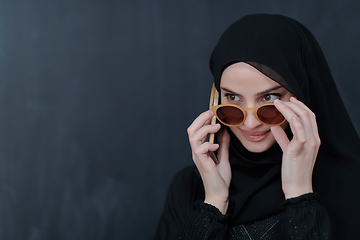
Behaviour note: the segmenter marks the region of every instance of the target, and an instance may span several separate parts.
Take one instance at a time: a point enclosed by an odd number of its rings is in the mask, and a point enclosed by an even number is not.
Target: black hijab
[[[237,62],[245,62],[251,65],[293,93],[299,100],[303,102],[316,114],[321,144],[313,175],[313,185],[314,191],[320,193],[322,201],[330,216],[334,231],[334,237],[344,239],[359,231],[360,215],[360,140],[344,106],[333,79],[321,49],[316,40],[309,30],[295,20],[279,15],[258,14],[247,16],[232,24],[224,33],[219,40],[211,56],[210,63],[210,69],[214,76],[214,81],[218,91],[222,72],[230,65]],[[230,154],[230,161],[232,169],[232,182],[230,187],[229,208],[232,223],[236,225],[268,217],[277,212],[277,206],[285,199],[281,186],[281,165],[282,153],[280,147],[276,144],[264,153],[252,153],[246,150],[235,136],[229,131],[231,135]],[[287,128],[287,133],[291,140],[291,133]]]

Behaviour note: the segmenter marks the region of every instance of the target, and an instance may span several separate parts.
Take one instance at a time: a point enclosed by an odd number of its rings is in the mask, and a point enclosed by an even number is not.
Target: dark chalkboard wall
[[[320,42],[354,124],[360,133],[359,89],[360,49],[360,2],[356,0],[298,1],[229,1],[206,0],[158,1],[141,0],[99,1],[82,0],[26,1],[10,1],[0,0],[0,239],[54,239],[152,239],[164,202],[167,189],[174,174],[183,167],[193,163],[185,129],[199,113],[206,110],[212,77],[208,69],[208,58],[219,36],[230,23],[247,14],[263,12],[284,14],[299,20],[311,30]]]

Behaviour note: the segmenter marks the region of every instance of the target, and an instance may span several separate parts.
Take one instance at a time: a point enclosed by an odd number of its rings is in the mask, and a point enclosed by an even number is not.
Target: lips
[[[249,131],[243,130],[239,128],[239,129],[243,135],[246,139],[252,142],[257,142],[261,141],[267,137],[270,133],[270,129],[266,131]]]

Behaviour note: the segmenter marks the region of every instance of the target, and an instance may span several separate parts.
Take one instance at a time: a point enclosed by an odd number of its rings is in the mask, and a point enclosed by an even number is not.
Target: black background
[[[167,189],[174,174],[183,167],[192,163],[186,129],[199,114],[207,109],[212,80],[208,65],[209,56],[218,38],[228,25],[246,14],[255,13],[280,13],[299,20],[313,32],[323,49],[341,94],[358,133],[360,129],[359,91],[360,87],[358,72],[360,68],[360,2],[356,0],[298,1],[275,0],[247,1],[188,0],[176,1],[123,0],[113,1],[58,0],[50,1],[10,1],[0,0],[0,13],[0,239],[87,239],[152,239],[163,206]]]

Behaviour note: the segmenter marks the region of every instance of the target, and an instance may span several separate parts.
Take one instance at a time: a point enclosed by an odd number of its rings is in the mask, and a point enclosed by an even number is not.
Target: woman
[[[235,123],[215,111],[221,124],[210,124],[214,113],[210,111],[202,113],[191,125],[188,130],[195,166],[186,168],[177,174],[171,185],[162,217],[159,224],[155,239],[358,239],[360,235],[360,209],[358,205],[360,184],[359,138],[343,105],[322,52],[317,42],[309,30],[295,20],[279,15],[258,14],[244,17],[230,26],[224,33],[215,47],[210,60],[210,67],[214,77],[215,88],[219,91],[221,104],[230,104],[246,110],[246,115],[244,119]],[[265,104],[274,105],[286,120],[272,124],[261,116],[261,110],[256,108]],[[208,133],[217,133],[218,144],[209,143],[205,140]],[[218,165],[214,162],[208,152],[217,151]]]

